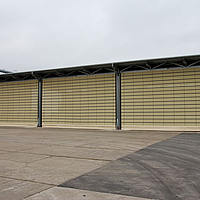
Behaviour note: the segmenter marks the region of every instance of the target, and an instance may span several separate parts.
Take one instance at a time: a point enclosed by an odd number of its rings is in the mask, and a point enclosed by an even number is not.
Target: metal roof
[[[102,64],[98,64],[81,66],[61,68],[56,69],[42,70],[24,72],[0,74],[0,82],[21,81],[25,80],[42,79],[52,78],[67,77],[74,76],[93,75],[98,74],[115,73],[133,71],[139,71],[143,70],[148,71],[161,69],[182,68],[187,68],[200,66],[200,55],[194,55],[190,56],[183,56],[179,57],[161,58],[156,59],[138,60],[133,61],[115,62]]]
[[[2,69],[0,69],[0,72],[3,73],[12,73],[12,72]]]

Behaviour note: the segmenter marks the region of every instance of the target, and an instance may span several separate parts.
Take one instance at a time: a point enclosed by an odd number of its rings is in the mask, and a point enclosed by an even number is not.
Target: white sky
[[[23,71],[54,68],[97,63],[102,63],[129,60],[137,60],[151,58],[165,57],[200,54],[200,0],[0,0],[0,69]]]

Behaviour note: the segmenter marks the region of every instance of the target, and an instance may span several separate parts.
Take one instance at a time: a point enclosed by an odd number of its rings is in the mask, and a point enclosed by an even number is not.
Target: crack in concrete
[[[30,197],[45,191],[51,189],[49,188],[54,188],[52,187],[50,187],[46,189],[39,191],[41,192],[37,192],[33,194],[29,195],[28,196],[24,198],[24,200]]]
[[[89,158],[75,157],[68,156],[54,155],[45,154],[35,153],[26,153],[28,154],[39,155],[50,156],[47,158],[54,157],[68,158],[77,159],[86,160],[101,161],[110,162],[114,160],[105,159],[101,159]],[[46,157],[45,159],[47,159]]]
[[[54,184],[40,182],[31,180],[23,179],[15,178],[11,177],[3,176],[0,175],[0,178],[5,178],[13,180],[22,181],[34,183],[46,185],[51,186],[58,186]]]

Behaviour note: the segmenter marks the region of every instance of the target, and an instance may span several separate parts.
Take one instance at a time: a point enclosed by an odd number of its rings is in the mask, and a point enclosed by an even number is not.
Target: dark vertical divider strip
[[[38,122],[37,127],[42,127],[42,84],[43,80],[42,79],[38,79]]]
[[[116,130],[121,130],[121,73],[116,73],[115,76],[116,92]]]

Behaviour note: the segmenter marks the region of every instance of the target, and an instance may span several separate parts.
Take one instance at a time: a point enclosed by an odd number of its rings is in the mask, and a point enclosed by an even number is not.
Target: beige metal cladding
[[[199,115],[200,107],[200,68],[186,68],[184,69],[163,70],[140,72],[130,73],[126,73],[122,74],[122,127],[131,125],[152,126],[198,126],[200,123],[200,113]]]
[[[0,123],[3,124],[16,124],[20,123],[21,124],[37,124],[37,109],[38,97],[37,87],[38,89],[37,81],[33,80],[35,81],[24,81],[12,82],[0,83]]]
[[[67,78],[47,79],[43,81],[43,125],[57,125],[61,124],[66,125],[110,125],[115,126],[115,83],[114,74],[108,74],[106,75],[95,75],[91,76],[71,77]]]

